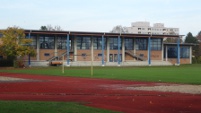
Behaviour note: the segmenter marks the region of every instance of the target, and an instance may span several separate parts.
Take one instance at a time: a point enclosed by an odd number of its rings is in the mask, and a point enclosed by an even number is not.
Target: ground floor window
[[[67,49],[67,38],[65,37],[58,37],[57,45],[57,49]],[[69,39],[69,45],[71,49],[71,39]]]
[[[190,47],[188,46],[181,46],[180,49],[180,58],[190,58]],[[169,46],[168,49],[167,54],[168,52],[168,58],[177,58],[178,54],[177,51],[177,47],[175,46]]]
[[[118,50],[118,38],[109,38],[110,50]],[[120,40],[120,49],[122,49],[122,45]]]
[[[42,37],[39,37],[40,49],[54,49],[55,47],[55,38],[53,37],[49,37],[43,36],[45,37],[40,36]]]
[[[137,46],[136,50],[147,50],[147,46],[148,42],[147,38],[136,38],[136,48]]]
[[[102,48],[102,44],[104,44],[104,49],[106,49],[106,38],[104,38],[104,42],[102,42],[102,37],[93,37],[93,46],[95,50],[101,50]]]
[[[162,48],[162,39],[158,38],[151,38],[151,50],[161,50]]]
[[[91,48],[91,37],[86,37],[88,36],[80,37],[82,36],[76,38],[77,40],[77,49],[81,50],[84,49],[82,50],[87,50]]]
[[[29,37],[32,41],[32,42],[29,46],[33,47],[35,50],[37,47],[37,37],[35,36],[29,36],[31,37],[27,36],[26,35],[27,40]]]
[[[125,38],[125,50],[133,50],[134,48],[134,42],[133,38]]]
[[[118,54],[110,54],[109,57],[109,61],[112,62],[118,62]],[[122,54],[120,54],[120,62],[122,62]]]

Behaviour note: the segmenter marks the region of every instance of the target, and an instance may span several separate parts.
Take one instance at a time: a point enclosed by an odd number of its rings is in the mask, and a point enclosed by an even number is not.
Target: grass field
[[[62,74],[62,68],[60,67],[37,67],[18,69],[10,69],[1,68],[0,72],[24,73],[33,74],[47,75],[62,76],[86,77],[101,78],[116,79],[125,80],[142,81],[163,82],[179,83],[192,84],[201,84],[201,65],[199,64],[195,64],[191,65],[172,66],[148,67],[94,67],[94,73],[92,77],[90,67],[65,67],[65,72],[66,73]]]
[[[116,113],[111,111],[106,110],[98,109],[81,105],[76,103],[64,102],[39,102],[21,101],[0,101],[0,109],[1,113]]]

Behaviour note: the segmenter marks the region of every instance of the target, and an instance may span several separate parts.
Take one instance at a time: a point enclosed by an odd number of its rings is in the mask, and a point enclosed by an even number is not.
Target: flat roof
[[[35,34],[42,34],[57,35],[77,35],[77,36],[81,35],[84,36],[82,35],[89,36],[103,36],[101,35],[108,36],[115,36],[130,37],[147,37],[162,38],[174,38],[172,37],[176,38],[184,36],[185,35],[166,35],[150,34],[141,34],[125,33],[118,33],[102,32],[93,32],[77,31],[52,31],[36,30],[25,30],[25,33],[28,34],[28,33]]]
[[[189,43],[180,43],[180,45],[187,46],[195,46],[199,44]],[[177,43],[164,43],[164,45],[177,45]]]

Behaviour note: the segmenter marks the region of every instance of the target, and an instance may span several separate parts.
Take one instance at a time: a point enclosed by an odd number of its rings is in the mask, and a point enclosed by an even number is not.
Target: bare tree
[[[121,25],[116,25],[118,26],[113,27],[112,31],[109,32],[116,33],[128,33],[128,29],[127,31],[126,27],[122,27]]]

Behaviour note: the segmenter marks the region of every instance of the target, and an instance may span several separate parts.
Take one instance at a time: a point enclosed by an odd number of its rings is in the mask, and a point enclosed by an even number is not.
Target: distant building
[[[128,33],[143,34],[152,34],[167,35],[179,35],[179,28],[168,28],[164,26],[164,23],[154,23],[152,28],[152,26],[150,26],[150,22],[143,21],[141,22],[135,22],[131,23],[131,27],[126,27],[126,28],[128,32]]]

